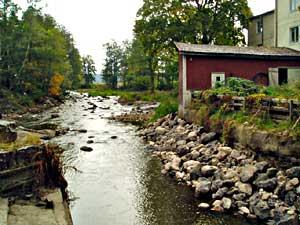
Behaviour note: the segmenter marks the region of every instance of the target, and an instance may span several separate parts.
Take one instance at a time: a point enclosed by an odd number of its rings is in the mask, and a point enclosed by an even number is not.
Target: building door
[[[278,71],[278,84],[280,85],[287,84],[288,82],[288,72],[287,68],[279,68]]]
[[[217,82],[218,83],[224,83],[225,81],[225,73],[215,72],[214,71],[211,75],[211,82],[212,88],[215,88]]]

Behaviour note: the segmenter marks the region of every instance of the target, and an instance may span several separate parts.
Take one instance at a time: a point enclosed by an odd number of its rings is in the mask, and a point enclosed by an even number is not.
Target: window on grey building
[[[263,24],[262,20],[260,20],[256,22],[256,33],[262,33],[263,29]]]
[[[293,11],[297,10],[297,9],[300,4],[300,0],[290,0],[290,10]]]
[[[292,43],[296,43],[299,42],[299,27],[294,27],[290,29],[291,41]]]

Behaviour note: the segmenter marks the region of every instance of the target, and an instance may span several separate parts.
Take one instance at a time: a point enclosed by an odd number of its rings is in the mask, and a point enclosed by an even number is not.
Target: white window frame
[[[214,88],[215,88],[215,86],[218,81],[217,82],[217,77],[221,78],[220,79],[219,83],[220,82],[225,82],[225,77],[226,79],[225,74],[225,72],[212,72],[211,75],[211,87]]]
[[[295,27],[291,27],[290,30],[290,43],[295,44],[300,42],[300,26],[293,26]],[[295,29],[297,33],[298,31],[298,35],[297,37],[295,33],[294,35],[294,30]],[[294,39],[296,40],[293,40]]]

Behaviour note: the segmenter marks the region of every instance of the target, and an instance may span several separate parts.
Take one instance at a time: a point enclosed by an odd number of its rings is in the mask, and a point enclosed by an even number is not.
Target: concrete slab
[[[8,219],[8,214],[9,208],[8,203],[8,199],[6,199],[0,198],[0,225],[7,225]]]
[[[8,217],[8,223],[4,225],[72,225],[72,219],[71,219],[68,207],[63,200],[61,191],[58,189],[53,190],[43,190],[45,191],[42,198],[44,201],[53,202],[53,208],[48,209],[43,206],[38,207],[34,202],[30,201],[16,201],[16,203],[10,206]]]

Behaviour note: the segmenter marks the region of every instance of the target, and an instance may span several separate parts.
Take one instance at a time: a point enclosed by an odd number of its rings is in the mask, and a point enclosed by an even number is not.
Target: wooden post
[[[293,111],[294,109],[293,104],[293,100],[290,100],[289,103],[289,118],[292,122],[293,116]]]

